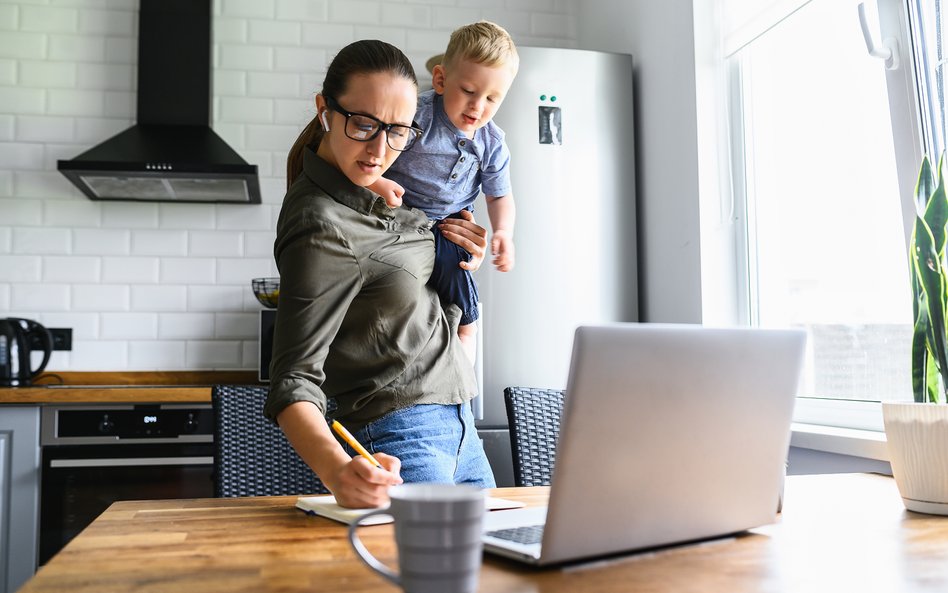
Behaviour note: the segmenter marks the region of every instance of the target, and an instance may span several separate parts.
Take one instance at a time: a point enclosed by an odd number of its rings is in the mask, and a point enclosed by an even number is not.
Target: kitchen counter
[[[157,372],[44,372],[28,387],[0,387],[0,404],[92,403],[184,402],[211,402],[211,386],[217,384],[259,384],[256,371],[179,371]]]

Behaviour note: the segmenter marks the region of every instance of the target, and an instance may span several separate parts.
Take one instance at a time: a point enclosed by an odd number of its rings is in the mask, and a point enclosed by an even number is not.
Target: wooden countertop
[[[482,593],[617,593],[621,592],[838,593],[844,591],[917,593],[948,591],[948,518],[906,512],[892,478],[867,474],[791,476],[786,482],[784,511],[778,522],[732,538],[546,569],[533,569],[486,555],[479,588]],[[275,592],[395,593],[399,590],[365,567],[350,549],[345,526],[320,517],[309,516],[294,508],[295,497],[116,502],[26,583],[19,593],[98,593],[142,591],[153,593],[195,591],[206,593]],[[366,546],[384,562],[393,562],[395,554],[391,525],[362,528],[360,533]],[[495,495],[541,505],[547,497],[547,488],[497,489]]]
[[[63,372],[49,371],[38,376],[30,387],[0,387],[0,404],[91,403],[185,402],[211,402],[211,386],[217,384],[259,384],[256,371],[193,371],[139,372],[135,371],[117,372]]]

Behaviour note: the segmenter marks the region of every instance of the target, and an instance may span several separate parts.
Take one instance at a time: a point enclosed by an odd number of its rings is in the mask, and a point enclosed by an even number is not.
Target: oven
[[[210,404],[131,404],[97,405],[58,405],[43,407],[41,413],[41,468],[39,564],[44,564],[114,501],[125,500],[212,497],[214,493],[213,470],[213,412]]]

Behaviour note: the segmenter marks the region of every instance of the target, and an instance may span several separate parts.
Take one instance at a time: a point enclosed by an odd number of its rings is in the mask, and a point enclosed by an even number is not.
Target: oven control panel
[[[125,405],[69,407],[65,406],[43,409],[43,431],[45,439],[54,441],[99,440],[104,438],[110,441],[127,439],[138,440],[205,440],[213,434],[213,412],[210,406],[195,405],[185,406],[170,404]],[[198,439],[192,439],[187,437],[205,437]]]

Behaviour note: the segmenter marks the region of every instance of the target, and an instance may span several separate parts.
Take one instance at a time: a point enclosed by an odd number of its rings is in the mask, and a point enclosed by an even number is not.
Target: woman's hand
[[[404,482],[400,477],[400,462],[398,458],[381,453],[375,453],[374,456],[385,469],[380,469],[374,466],[367,460],[360,456],[354,457],[337,471],[330,488],[340,506],[351,508],[372,508],[381,506],[389,501],[388,487]]]
[[[487,246],[487,230],[475,223],[473,213],[465,210],[460,213],[461,218],[445,218],[438,224],[443,236],[461,247],[471,254],[471,260],[467,262],[461,261],[459,266],[463,269],[473,272],[479,268],[484,259]]]

